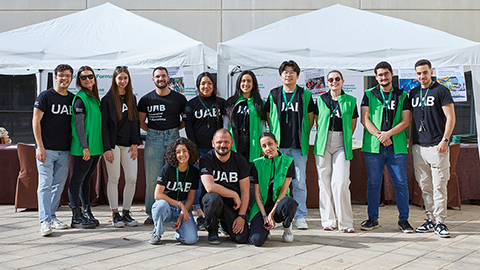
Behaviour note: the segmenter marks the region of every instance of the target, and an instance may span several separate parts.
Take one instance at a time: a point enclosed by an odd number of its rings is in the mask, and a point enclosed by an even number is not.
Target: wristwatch
[[[451,141],[447,138],[443,138],[442,141],[446,142],[447,144]]]
[[[246,219],[246,215],[240,215],[239,213],[238,217],[240,217],[244,219],[245,221]]]

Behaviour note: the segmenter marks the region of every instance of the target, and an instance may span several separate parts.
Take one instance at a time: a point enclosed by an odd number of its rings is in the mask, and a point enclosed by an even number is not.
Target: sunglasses
[[[332,83],[334,80],[338,82],[342,79],[340,77],[336,77],[334,78],[330,78],[329,77],[328,82]]]
[[[128,69],[128,66],[117,66],[116,69]]]
[[[82,81],[87,79],[87,78],[91,80],[92,78],[93,80],[94,76],[93,74],[88,74],[90,75],[82,75],[78,77],[82,80]]]

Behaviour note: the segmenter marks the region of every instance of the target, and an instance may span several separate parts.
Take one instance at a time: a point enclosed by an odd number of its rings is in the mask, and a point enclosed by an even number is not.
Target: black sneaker
[[[375,228],[378,228],[379,226],[378,220],[369,219],[364,221],[363,221],[361,225],[361,230],[364,230],[369,231]]]
[[[125,225],[132,227],[134,227],[138,225],[138,222],[131,217],[130,212],[129,210],[123,210],[122,213],[122,218]]]
[[[216,245],[220,244],[220,239],[219,241],[218,233],[216,232],[210,233],[209,231],[208,236],[208,242],[211,244]]]
[[[399,221],[398,222],[398,228],[404,233],[413,233],[414,231],[413,227],[409,224],[408,220],[401,220]]]
[[[430,219],[427,219],[425,223],[415,229],[415,232],[419,233],[423,233],[430,232],[434,231],[434,229],[436,225],[437,224]]]
[[[114,227],[119,228],[120,228],[124,227],[124,223],[122,217],[121,217],[119,212],[113,212],[112,217],[112,222]]]
[[[434,229],[435,233],[436,234],[443,238],[450,238],[450,234],[446,225],[442,223],[437,223],[437,224]]]
[[[205,223],[205,217],[201,216],[200,215],[197,219],[197,224],[196,224],[198,232],[199,231],[204,231],[206,230]]]

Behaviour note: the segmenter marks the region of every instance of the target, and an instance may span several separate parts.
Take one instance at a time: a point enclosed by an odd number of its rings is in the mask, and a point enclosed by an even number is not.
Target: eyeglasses
[[[291,75],[292,76],[298,74],[296,72],[292,70],[290,71],[285,71],[285,70],[281,73],[284,75]]]
[[[128,69],[128,66],[117,66],[116,69]]]
[[[56,76],[62,78],[71,78],[72,77],[71,74],[64,74],[60,73]]]
[[[330,78],[329,77],[328,82],[332,83],[334,80],[338,82],[342,79],[340,77],[336,77],[334,78]]]
[[[78,77],[83,81],[87,79],[87,78],[91,80],[92,78],[93,80],[94,76],[93,74],[88,74],[90,75],[82,75]]]

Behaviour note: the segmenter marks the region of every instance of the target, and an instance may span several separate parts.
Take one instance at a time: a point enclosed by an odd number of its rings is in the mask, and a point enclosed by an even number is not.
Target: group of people
[[[96,77],[92,68],[87,66],[80,67],[76,76],[76,84],[80,88],[76,96],[69,92],[68,88],[73,78],[73,67],[63,64],[54,69],[56,86],[40,93],[35,102],[32,124],[36,145],[36,154],[39,182],[37,191],[38,199],[39,218],[41,225],[40,231],[42,236],[50,235],[53,229],[65,229],[69,226],[57,219],[55,214],[68,176],[70,159],[70,155],[74,156],[72,174],[68,188],[68,194],[72,211],[71,228],[92,229],[100,225],[99,221],[93,216],[90,205],[90,181],[101,155],[104,155],[108,176],[107,194],[115,227],[137,226],[138,222],[131,217],[130,210],[136,186],[138,146],[141,142],[140,137],[140,129],[136,99],[133,93],[130,74],[126,66],[116,66],[112,79],[112,84],[108,93],[100,101]],[[118,183],[122,165],[124,169],[125,183],[123,198],[122,216],[118,209]]]
[[[350,161],[353,157],[352,137],[359,116],[365,128],[362,148],[368,175],[368,219],[362,223],[361,230],[371,230],[379,226],[378,215],[383,170],[386,164],[395,187],[399,218],[398,227],[404,232],[414,232],[408,221],[409,203],[406,168],[408,150],[406,129],[410,126],[413,135],[411,140],[416,178],[422,191],[427,218],[424,224],[416,228],[416,232],[434,232],[443,238],[451,236],[445,226],[449,162],[448,145],[455,123],[453,100],[447,88],[432,80],[433,71],[429,60],[420,60],[414,66],[420,85],[408,93],[392,85],[393,69],[387,62],[380,62],[374,69],[378,85],[365,91],[359,115],[356,105],[356,98],[343,91],[343,74],[335,69],[325,76],[330,90],[313,101],[312,93],[296,84],[301,70],[295,61],[282,62],[278,72],[283,85],[272,89],[266,101],[262,100],[255,74],[247,69],[238,76],[234,95],[227,100],[219,97],[214,76],[207,72],[201,73],[196,80],[197,96],[189,101],[182,95],[168,88],[168,70],[163,67],[154,68],[152,80],[157,88],[141,98],[137,107],[127,66],[115,68],[111,89],[100,102],[93,69],[81,66],[77,75],[78,94],[74,96],[67,91],[74,70],[68,65],[59,65],[55,70],[56,87],[40,93],[35,104],[33,126],[37,150],[36,155],[39,174],[38,200],[42,235],[50,235],[53,229],[67,228],[66,224],[56,219],[55,214],[67,175],[70,152],[74,157],[73,175],[68,189],[73,213],[71,227],[92,229],[100,223],[92,215],[89,203],[89,182],[99,158],[103,154],[107,164],[108,180],[107,193],[115,227],[134,226],[138,224],[129,214],[135,188],[140,127],[147,132],[144,155],[146,183],[145,198],[146,219],[143,225],[155,225],[149,243],[160,245],[165,223],[174,223],[175,239],[188,245],[198,242],[198,230],[208,230],[208,243],[219,244],[219,229],[234,241],[262,246],[277,223],[283,224],[283,242],[293,242],[292,223],[299,229],[308,229],[306,199],[306,166],[311,128],[316,122],[317,130],[313,151],[318,174],[321,223],[325,231],[339,230],[348,233],[354,232],[350,190]],[[118,181],[121,165],[124,169],[126,182],[121,216],[118,207]],[[187,138],[179,137],[179,130],[185,127]],[[192,209],[197,211],[197,222],[193,219]],[[82,202],[83,210],[79,206],[79,194]]]

